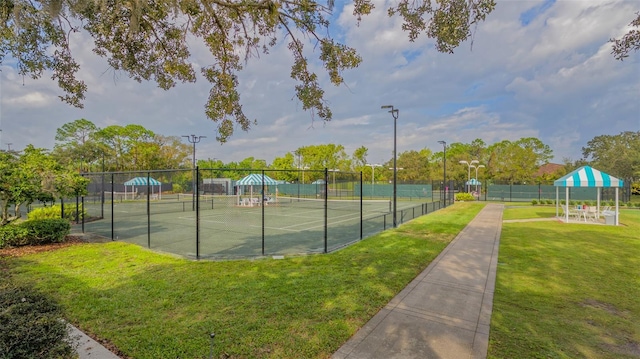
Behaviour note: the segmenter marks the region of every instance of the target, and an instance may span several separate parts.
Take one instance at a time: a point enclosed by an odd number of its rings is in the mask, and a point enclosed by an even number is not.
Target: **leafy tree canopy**
[[[628,25],[633,28],[619,39],[613,39],[609,40],[613,43],[612,53],[616,59],[621,60],[628,57],[630,52],[634,51],[638,51],[640,48],[640,12],[636,13],[637,17]]]
[[[583,159],[583,163],[587,163],[596,168],[612,175],[625,179],[636,180],[640,178],[640,131],[633,132],[628,131],[615,135],[605,135],[597,136],[588,142],[586,146],[582,148]]]
[[[224,142],[232,135],[236,124],[246,131],[255,122],[246,117],[241,105],[237,75],[248,58],[267,52],[285,38],[292,58],[291,77],[296,80],[295,93],[303,107],[325,121],[331,120],[332,114],[325,100],[320,80],[305,52],[305,46],[310,44],[334,85],[343,84],[342,71],[356,67],[363,61],[354,49],[334,40],[329,30],[334,1],[321,2],[310,0],[222,0],[210,1],[188,0],[130,1],[108,0],[1,0],[0,5],[0,64],[8,56],[14,59],[21,75],[39,78],[48,70],[64,93],[60,99],[80,108],[88,86],[76,76],[80,67],[70,47],[70,35],[83,30],[94,39],[94,53],[105,58],[113,69],[124,71],[137,81],[147,80],[155,81],[161,89],[169,89],[179,82],[195,82],[196,74],[190,59],[190,43],[196,37],[207,46],[212,58],[210,65],[202,68],[202,75],[212,85],[205,108],[206,116],[218,124],[218,140]],[[411,42],[423,34],[436,40],[436,48],[442,52],[450,52],[471,35],[473,25],[482,21],[495,7],[494,0],[399,0],[387,9],[389,16],[400,16]],[[354,0],[353,14],[359,21],[374,9],[373,0]]]

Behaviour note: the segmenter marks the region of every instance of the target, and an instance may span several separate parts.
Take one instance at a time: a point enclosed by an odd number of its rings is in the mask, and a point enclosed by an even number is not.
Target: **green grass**
[[[431,262],[482,208],[485,204],[468,202],[458,204],[412,221],[395,230],[387,231],[332,254],[274,259],[215,262],[195,262],[154,253],[137,246],[119,242],[104,244],[84,244],[55,251],[1,260],[14,282],[35,284],[38,288],[54,296],[64,307],[67,319],[83,330],[112,343],[130,358],[209,358],[210,332],[215,332],[215,357],[327,358]]]
[[[640,236],[640,210],[621,210],[621,227],[547,222],[503,223],[490,337],[489,358],[638,358],[640,354]],[[555,208],[533,207],[506,209],[503,218],[537,218],[546,216],[551,209],[555,215]]]

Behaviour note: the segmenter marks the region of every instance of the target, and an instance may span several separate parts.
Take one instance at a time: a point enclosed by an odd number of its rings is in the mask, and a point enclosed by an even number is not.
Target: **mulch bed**
[[[65,242],[61,243],[45,244],[47,245],[27,246],[15,247],[0,249],[0,257],[20,257],[26,255],[43,252],[55,250],[81,244],[87,242],[82,237],[73,235],[68,235]]]

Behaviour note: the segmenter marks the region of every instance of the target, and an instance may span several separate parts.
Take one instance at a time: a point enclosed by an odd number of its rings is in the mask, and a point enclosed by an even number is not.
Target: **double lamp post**
[[[480,164],[478,160],[473,160],[469,162],[465,160],[460,160],[459,163],[467,165],[468,169],[468,178],[466,186],[467,192],[470,192],[470,175],[471,167],[475,169],[475,191],[477,194],[478,190],[478,169],[481,168],[485,168],[485,166]]]

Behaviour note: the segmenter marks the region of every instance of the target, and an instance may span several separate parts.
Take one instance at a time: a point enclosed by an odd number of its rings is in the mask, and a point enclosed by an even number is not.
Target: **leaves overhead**
[[[156,1],[134,0],[49,0],[41,1],[19,0],[0,0],[0,63],[8,56],[14,59],[20,75],[38,78],[49,70],[65,94],[59,98],[73,106],[81,107],[88,87],[77,75],[80,66],[73,56],[70,39],[72,33],[86,31],[94,40],[94,53],[105,58],[113,69],[123,71],[137,81],[155,81],[161,89],[170,89],[178,82],[195,82],[197,77],[192,63],[189,42],[196,38],[206,45],[211,55],[211,63],[201,68],[202,75],[212,85],[204,111],[207,117],[217,123],[218,140],[225,143],[238,125],[245,132],[257,121],[247,118],[242,108],[236,74],[242,70],[245,62],[277,45],[279,38],[286,38],[292,57],[291,77],[297,81],[295,92],[304,109],[325,121],[331,120],[332,113],[324,97],[321,78],[311,68],[304,44],[312,44],[332,84],[344,84],[343,71],[357,67],[363,61],[353,48],[337,42],[329,34],[334,1],[320,2],[309,0],[162,0]],[[435,38],[438,51],[452,53],[453,49],[470,36],[472,26],[483,20],[495,7],[495,0],[401,0],[388,8],[389,15],[403,17],[403,27],[411,41],[422,35]],[[373,0],[354,0],[353,15],[360,21],[374,9]]]
[[[613,43],[612,53],[617,60],[623,60],[628,57],[630,52],[640,50],[640,13],[638,11],[636,19],[632,21],[629,25],[632,29],[619,39],[613,39],[609,40]]]

